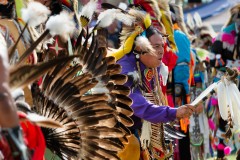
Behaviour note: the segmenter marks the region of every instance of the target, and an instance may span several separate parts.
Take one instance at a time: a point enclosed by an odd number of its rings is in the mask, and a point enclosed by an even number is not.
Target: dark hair
[[[162,33],[156,28],[152,26],[148,27],[150,28],[147,28],[145,32],[146,32],[146,37],[149,38],[153,35],[155,34],[159,34],[163,37],[167,37],[169,36]]]
[[[51,14],[54,15],[59,14],[62,10],[62,4],[60,0],[52,0],[50,6]]]
[[[10,2],[6,5],[4,5],[0,4],[0,15],[4,18],[10,18],[8,19],[13,18],[15,17],[13,17],[14,15],[14,4],[12,1],[10,4]]]
[[[155,34],[160,34],[160,33],[157,29],[152,26],[151,26],[147,28],[146,31],[146,37],[148,38]]]

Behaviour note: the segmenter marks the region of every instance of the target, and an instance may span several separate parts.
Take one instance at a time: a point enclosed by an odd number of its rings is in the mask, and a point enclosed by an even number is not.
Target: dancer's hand
[[[202,113],[204,108],[203,103],[200,103],[196,106],[195,111],[198,115],[199,114]]]
[[[181,106],[177,109],[176,118],[180,119],[183,118],[188,118],[192,115],[195,110],[195,107],[191,105],[187,104]]]

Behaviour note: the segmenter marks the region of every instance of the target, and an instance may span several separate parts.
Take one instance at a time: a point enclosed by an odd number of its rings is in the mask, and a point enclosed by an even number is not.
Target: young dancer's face
[[[140,59],[141,61],[146,67],[151,68],[157,67],[161,65],[162,61],[162,59],[164,52],[164,42],[163,38],[160,34],[156,33],[157,34],[153,34],[150,38],[149,36],[149,40],[151,44],[155,50],[155,54],[153,55],[146,53],[148,54],[140,55]]]

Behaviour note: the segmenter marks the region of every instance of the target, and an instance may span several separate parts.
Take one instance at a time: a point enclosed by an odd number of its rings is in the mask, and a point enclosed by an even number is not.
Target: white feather
[[[150,42],[146,37],[142,36],[138,36],[135,41],[136,48],[137,46],[139,50],[140,49],[141,52],[147,52],[151,54],[154,54],[155,51]]]
[[[93,15],[94,11],[96,11],[97,7],[97,0],[91,0],[83,7],[81,12],[80,15],[88,18],[91,19]]]
[[[5,40],[2,34],[0,34],[0,58],[3,59],[3,64],[0,64],[3,66],[7,68],[9,68],[8,58],[7,45]]]
[[[164,87],[165,85],[166,87],[169,72],[168,68],[162,61],[160,68],[160,74],[162,77]]]
[[[191,14],[187,14],[187,24],[193,31],[195,26],[193,18]]]
[[[217,90],[218,102],[220,114],[222,118],[222,119],[227,120],[228,116],[227,103],[226,92],[226,88],[224,83],[222,82],[220,82],[217,86]]]
[[[201,17],[198,12],[195,12],[193,18],[194,16],[195,23],[198,28],[200,28],[202,25],[202,21]]]
[[[144,120],[143,122],[142,129],[141,138],[140,136],[141,145],[143,148],[144,149],[148,147],[149,147],[152,134],[152,132],[151,123],[148,121]]]
[[[11,93],[12,96],[14,100],[16,100],[20,97],[24,99],[25,97],[24,98],[24,93],[23,89],[18,88],[18,89],[13,90]]]
[[[207,97],[210,93],[210,92],[216,88],[218,83],[219,82],[216,82],[212,84],[201,93],[195,100],[191,102],[191,105],[195,106],[200,102],[204,99],[203,98]]]
[[[127,75],[133,77],[133,82],[139,82],[140,78],[138,72],[136,71],[131,72],[127,73]]]
[[[72,19],[72,15],[64,11],[59,14],[60,15],[51,16],[47,22],[46,24],[46,28],[49,30],[51,35],[53,36],[58,35],[62,36],[66,41],[70,35],[74,32],[75,26],[75,25]]]
[[[91,90],[92,93],[94,94],[109,93],[109,89],[107,89],[105,84],[103,84],[100,80],[97,85],[93,88]]]
[[[115,9],[109,9],[107,10],[106,10],[102,12],[99,14],[97,22],[98,26],[103,28],[107,27],[112,24],[115,18],[115,13],[119,10]]]
[[[238,89],[236,85],[236,84],[233,83],[229,85],[229,90],[230,96],[232,103],[232,108],[233,112],[232,117],[234,124],[235,125],[239,127],[240,127],[240,118],[239,113],[240,115],[240,94]]]
[[[105,93],[109,93],[109,91],[106,87],[102,87],[98,86],[100,87],[95,87],[91,89],[91,92],[94,94],[100,94]]]
[[[121,12],[117,12],[116,15],[116,19],[120,21],[126,25],[129,26],[131,26],[135,20],[135,17],[125,14]]]
[[[133,16],[127,15],[121,12],[121,10],[117,9],[110,9],[106,10],[100,13],[98,17],[98,21],[97,22],[98,26],[103,28],[107,27],[112,24],[115,19],[116,19],[122,22],[126,25],[130,26],[135,20],[135,18]]]
[[[119,8],[125,11],[128,7],[126,3],[122,2],[120,2],[118,6],[118,8]]]
[[[106,93],[104,94],[108,96],[108,101],[109,103],[112,99],[109,93],[110,93],[109,89],[105,86],[107,85],[105,85],[101,82],[99,81],[97,85],[93,88],[91,89],[91,93],[94,94],[101,94]]]
[[[47,7],[42,4],[38,2],[30,2],[27,7],[28,8],[24,8],[20,11],[22,12],[22,17],[25,22],[29,24],[27,25],[34,27],[40,25],[40,24],[45,22],[50,14],[51,12]]]
[[[230,93],[229,87],[232,82],[228,81],[224,76],[223,79],[223,80],[225,84],[226,90],[227,105],[228,106],[229,106],[230,113],[233,117],[234,114],[233,113],[232,103],[231,99],[232,93]]]

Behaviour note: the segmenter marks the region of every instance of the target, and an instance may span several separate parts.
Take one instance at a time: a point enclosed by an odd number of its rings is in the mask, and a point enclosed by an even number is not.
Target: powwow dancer
[[[164,42],[161,33],[156,29],[152,27],[148,15],[143,13],[143,12],[130,9],[129,14],[137,17],[136,19],[143,21],[137,25],[136,22],[136,28],[133,26],[123,28],[122,33],[122,43],[123,43],[130,38],[125,35],[132,35],[136,29],[142,28],[138,35],[143,32],[145,36],[140,36],[136,38],[131,39],[131,46],[129,53],[118,52],[113,54],[119,59],[118,57],[123,57],[117,62],[122,65],[122,73],[129,76],[129,80],[125,85],[130,86],[131,90],[130,98],[134,99],[132,107],[134,111],[134,116],[132,117],[134,121],[134,125],[131,129],[132,133],[134,133],[139,139],[139,133],[137,132],[141,130],[142,124],[141,119],[144,119],[146,123],[159,123],[172,121],[178,118],[185,117],[189,117],[194,110],[193,106],[182,106],[177,109],[173,109],[166,106],[162,106],[161,101],[160,80],[159,82],[160,75],[159,75],[162,56],[163,54],[163,48]],[[167,155],[166,148],[163,148],[164,138],[161,138],[163,141],[159,143],[159,139],[154,141],[154,136],[157,136],[152,134],[152,138],[150,143],[151,149],[153,155],[157,158],[162,158]],[[145,141],[140,144],[145,148],[150,144],[146,141]],[[151,45],[149,41],[150,37],[153,37]],[[156,130],[157,135],[161,130]],[[144,156],[148,155],[147,154],[145,149]],[[149,142],[151,136],[149,134]],[[146,63],[144,65],[144,58]],[[156,153],[160,154],[158,157]],[[149,98],[150,102],[146,99]],[[165,151],[166,155],[162,152]],[[147,129],[151,130],[151,127]],[[129,34],[124,34],[127,32]],[[156,42],[156,44],[152,42]],[[151,103],[151,101],[155,103]]]

